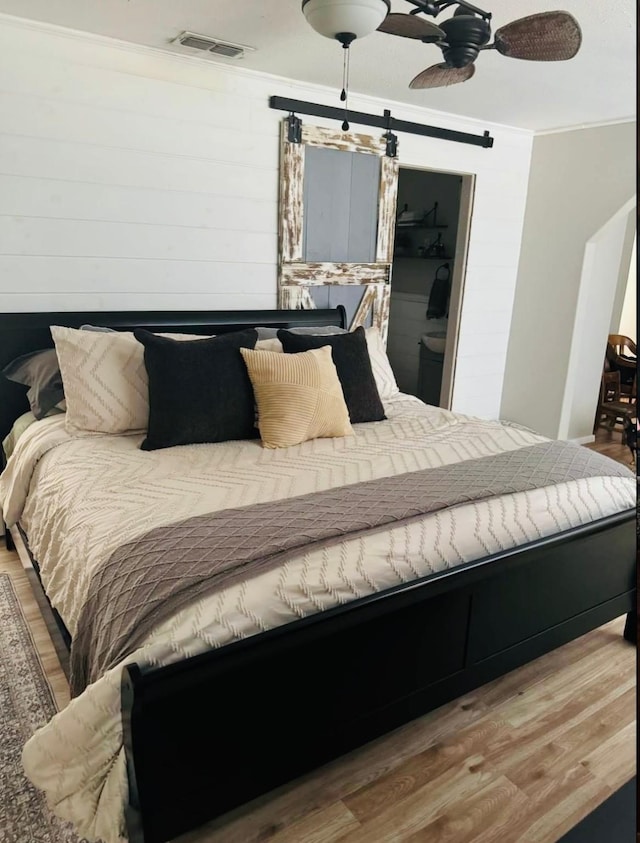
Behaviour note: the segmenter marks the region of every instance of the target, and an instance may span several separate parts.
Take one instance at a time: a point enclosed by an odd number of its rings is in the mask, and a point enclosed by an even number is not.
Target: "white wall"
[[[623,308],[627,289],[629,281],[629,276],[636,235],[636,227],[637,215],[633,214],[629,214],[627,224],[622,250],[622,257],[618,272],[618,278],[612,311],[610,325],[608,333],[619,333],[620,322],[622,318]]]
[[[575,345],[574,331],[586,244],[632,196],[635,187],[636,159],[635,122],[535,136],[517,288],[505,375],[501,412],[502,417],[527,425],[551,437],[567,436],[567,425],[561,425],[566,397],[575,387],[567,384],[571,350]],[[613,299],[618,284],[619,260],[603,279]],[[603,336],[593,336],[592,341],[604,352],[607,329]],[[606,318],[611,319],[611,304]],[[629,255],[633,241],[629,238]]]
[[[619,323],[616,328],[612,333],[618,333],[628,337],[637,343],[637,284],[638,280],[637,273],[637,239],[634,238],[634,241],[623,303],[622,311]]]
[[[606,343],[616,291],[615,279],[619,276],[624,242],[629,220],[635,218],[635,204],[632,199],[600,229],[586,245],[575,317],[572,327],[572,340],[558,434],[559,438],[584,441],[591,437],[598,398]]]
[[[279,127],[283,115],[268,108],[268,95],[276,94],[338,105],[337,91],[244,71],[236,65],[182,58],[145,48],[2,17],[0,23],[0,310],[267,308],[276,306],[276,251]],[[531,133],[352,95],[352,108],[379,113],[388,106],[396,117],[479,134],[488,128],[495,138],[494,150],[408,135],[400,136],[400,163],[454,172],[476,173],[476,191],[453,407],[458,411],[498,416],[519,253],[532,139]],[[314,118],[308,122],[336,126]]]

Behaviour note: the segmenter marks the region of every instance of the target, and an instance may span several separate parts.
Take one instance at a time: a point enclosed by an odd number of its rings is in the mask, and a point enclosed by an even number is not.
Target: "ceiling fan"
[[[417,8],[408,13],[388,13],[378,28],[380,32],[434,44],[441,49],[444,61],[428,68],[417,75],[408,86],[415,89],[440,87],[466,81],[475,74],[475,62],[481,51],[493,49],[506,57],[537,61],[561,61],[573,58],[580,48],[582,37],[580,26],[572,15],[563,11],[543,12],[518,19],[497,29],[491,42],[491,14],[480,9],[465,0],[406,0]],[[458,6],[453,16],[437,25],[418,15],[424,14],[435,17],[450,6]]]

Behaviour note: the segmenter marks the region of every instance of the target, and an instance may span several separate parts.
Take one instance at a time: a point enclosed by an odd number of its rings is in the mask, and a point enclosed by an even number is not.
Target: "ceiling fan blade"
[[[402,37],[411,38],[421,40],[429,39],[433,41],[445,40],[446,37],[444,31],[434,24],[430,22],[411,14],[395,13],[389,13],[378,29],[378,31]]]
[[[536,61],[558,61],[572,59],[579,50],[582,40],[581,29],[576,19],[567,12],[553,11],[536,14],[519,19],[498,29],[495,33],[495,47],[503,56]]]
[[[475,67],[473,63],[461,68],[450,67],[443,63],[431,66],[419,74],[411,81],[409,87],[413,89],[422,89],[440,87],[463,82],[471,78],[475,72]]]

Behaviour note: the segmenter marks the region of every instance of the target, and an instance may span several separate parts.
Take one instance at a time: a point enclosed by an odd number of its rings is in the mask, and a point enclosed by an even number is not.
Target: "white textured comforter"
[[[0,481],[0,504],[8,524],[21,520],[51,600],[73,634],[92,571],[121,544],[155,527],[206,512],[287,497],[520,448],[545,439],[521,428],[456,415],[401,395],[386,404],[387,422],[356,425],[354,437],[313,441],[284,450],[265,450],[258,441],[189,446],[153,452],[139,451],[141,436],[68,437],[61,416],[32,425],[23,435]],[[347,541],[291,560],[279,568],[202,599],[159,627],[128,660],[163,665],[377,591],[635,506],[635,481],[630,478],[595,478],[459,506],[427,516],[423,521]],[[90,687],[27,742],[23,758],[28,777],[46,792],[54,812],[75,823],[81,835],[111,843],[125,839],[123,808],[128,794],[120,729],[119,665]]]

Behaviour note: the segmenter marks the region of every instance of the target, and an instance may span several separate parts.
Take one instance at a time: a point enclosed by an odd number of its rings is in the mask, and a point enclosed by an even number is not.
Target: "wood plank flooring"
[[[256,801],[199,830],[182,836],[178,843],[468,843],[553,843],[633,776],[636,763],[635,712],[636,649],[621,638],[625,619],[619,619],[537,660]],[[10,573],[60,708],[70,699],[66,679],[26,572],[16,553],[0,549],[0,572]],[[629,465],[629,452],[619,444],[619,435],[600,430],[594,448]]]
[[[586,447],[597,451],[623,464],[635,471],[635,464],[632,458],[629,448],[621,443],[621,432],[619,428],[612,431],[603,428],[598,428],[595,434],[595,442],[585,446]]]

